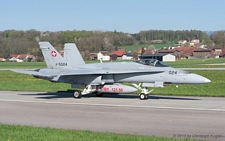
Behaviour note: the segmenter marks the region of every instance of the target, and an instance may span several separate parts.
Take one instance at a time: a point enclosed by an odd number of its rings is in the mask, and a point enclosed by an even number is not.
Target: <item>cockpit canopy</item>
[[[146,65],[156,67],[169,67],[169,66],[158,60],[154,59],[140,59],[142,60],[133,61],[144,65]]]

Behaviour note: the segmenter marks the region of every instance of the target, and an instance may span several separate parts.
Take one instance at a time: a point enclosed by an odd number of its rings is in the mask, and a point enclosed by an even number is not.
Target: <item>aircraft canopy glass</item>
[[[143,59],[139,60],[135,61],[135,62],[145,65],[156,67],[169,67],[169,66],[158,60],[154,59]]]

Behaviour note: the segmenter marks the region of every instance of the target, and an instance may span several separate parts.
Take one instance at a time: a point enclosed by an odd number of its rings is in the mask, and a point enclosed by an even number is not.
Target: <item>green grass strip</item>
[[[212,58],[205,58],[201,59],[183,59],[177,60],[174,62],[166,62],[164,63],[172,67],[179,68],[225,68],[225,58],[216,58],[218,59]],[[0,69],[30,69],[45,68],[47,67],[45,62],[0,62]],[[93,63],[98,63],[101,61],[97,60],[88,60],[90,61],[85,61],[86,64]],[[114,62],[122,62],[127,61],[129,62],[133,60],[112,60],[113,63]],[[111,62],[111,61],[103,61],[103,63],[106,62]],[[217,65],[212,65],[215,64]]]
[[[61,129],[36,127],[29,126],[11,125],[0,124],[0,141],[175,141],[173,140],[180,141],[191,141],[188,139],[176,139],[164,137],[146,136],[131,135],[125,134],[119,134],[106,132],[106,133],[88,131],[72,130]]]

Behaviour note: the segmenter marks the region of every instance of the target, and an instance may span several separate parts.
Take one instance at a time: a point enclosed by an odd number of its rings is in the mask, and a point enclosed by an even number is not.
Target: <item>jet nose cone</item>
[[[210,80],[202,76],[195,74],[189,74],[187,78],[188,82],[192,84],[202,84],[212,82]]]
[[[207,83],[211,82],[211,80],[210,80],[206,78],[205,78],[204,82]]]

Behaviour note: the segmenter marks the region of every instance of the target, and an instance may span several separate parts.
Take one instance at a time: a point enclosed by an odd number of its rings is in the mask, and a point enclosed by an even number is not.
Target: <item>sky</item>
[[[128,33],[137,33],[143,30],[193,30],[212,31],[225,30],[225,0],[0,0],[0,31],[15,29],[16,30],[27,30],[34,29],[40,31],[55,31],[78,30],[91,30],[114,31]]]

